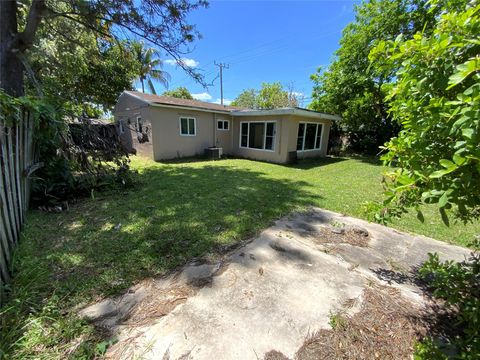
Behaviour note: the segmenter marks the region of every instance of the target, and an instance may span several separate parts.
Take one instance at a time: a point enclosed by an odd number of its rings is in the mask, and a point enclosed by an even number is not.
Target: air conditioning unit
[[[219,147],[210,147],[205,149],[205,156],[208,158],[206,159],[215,160],[221,159],[221,158],[223,154],[223,149]]]

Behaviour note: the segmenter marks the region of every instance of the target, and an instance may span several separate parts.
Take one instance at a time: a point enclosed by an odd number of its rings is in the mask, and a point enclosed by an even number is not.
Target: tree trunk
[[[141,81],[142,89],[142,93],[145,93],[144,84],[144,80],[142,76]]]
[[[17,6],[15,0],[0,0],[0,86],[7,94],[18,97],[24,95],[23,65],[14,51],[15,47],[14,47],[17,37],[17,18],[16,14]]]

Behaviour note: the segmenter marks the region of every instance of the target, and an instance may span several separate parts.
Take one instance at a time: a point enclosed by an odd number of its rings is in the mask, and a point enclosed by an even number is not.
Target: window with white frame
[[[275,142],[276,130],[276,122],[241,122],[240,147],[245,148],[264,150],[273,151]]]
[[[185,136],[195,136],[196,134],[196,119],[192,117],[180,117],[180,135]]]
[[[229,120],[217,120],[217,130],[228,131],[229,129]]]
[[[318,123],[299,123],[298,133],[297,140],[297,151],[317,150],[321,148],[321,138],[323,127],[323,125]]]

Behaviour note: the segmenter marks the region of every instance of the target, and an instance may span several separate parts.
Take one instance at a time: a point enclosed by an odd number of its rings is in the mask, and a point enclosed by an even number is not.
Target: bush
[[[441,263],[437,254],[429,254],[429,259],[422,267],[419,272],[420,278],[427,282],[433,291],[433,296],[444,300],[446,304],[454,309],[456,321],[452,326],[452,332],[446,341],[441,342],[436,339],[427,339],[416,347],[416,359],[435,359],[442,358],[441,354],[452,354],[455,359],[478,359],[480,352],[480,255],[477,242],[476,250],[471,254],[470,258],[462,262],[448,261]]]

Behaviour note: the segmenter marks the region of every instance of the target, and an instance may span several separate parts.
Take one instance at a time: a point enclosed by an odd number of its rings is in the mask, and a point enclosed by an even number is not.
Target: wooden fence
[[[30,185],[29,177],[35,169],[34,160],[33,137],[33,117],[26,111],[19,114],[13,119],[0,118],[0,167],[1,171],[0,182],[0,306],[4,297],[3,289],[5,284],[9,282],[10,278],[13,251],[19,240],[21,228],[24,223],[29,201]]]

